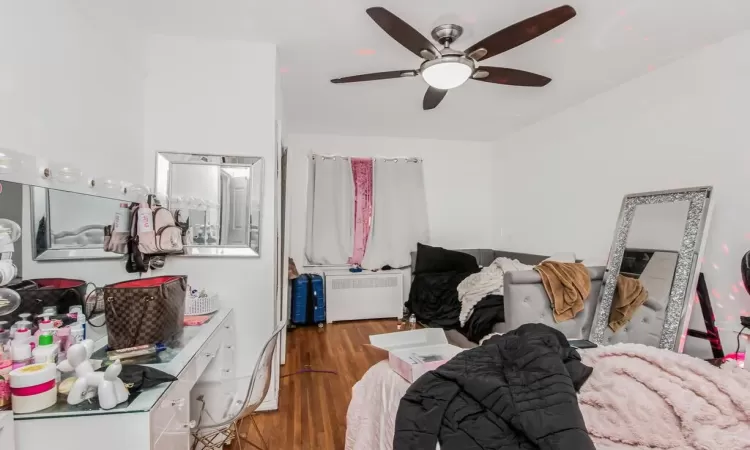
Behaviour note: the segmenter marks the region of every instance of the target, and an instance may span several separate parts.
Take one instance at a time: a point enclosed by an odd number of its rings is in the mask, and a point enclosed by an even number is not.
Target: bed
[[[590,435],[598,449],[612,450],[629,449],[694,449],[711,450],[750,449],[750,373],[728,362],[721,369],[694,357],[638,344],[619,344],[581,351],[584,363],[594,368],[594,372],[579,393],[579,404]],[[373,366],[354,387],[347,415],[346,450],[391,450],[399,401],[410,385],[392,371],[385,360]]]

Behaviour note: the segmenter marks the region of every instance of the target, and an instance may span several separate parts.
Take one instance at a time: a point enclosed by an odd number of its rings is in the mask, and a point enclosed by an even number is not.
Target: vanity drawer
[[[220,326],[195,354],[179,375],[179,380],[186,383],[192,383],[191,388],[203,374],[209,366],[217,357],[224,341],[226,335],[224,326],[226,322],[226,319]]]
[[[163,434],[176,431],[189,431],[189,402],[188,398],[192,384],[187,384],[178,380],[172,383],[161,399],[150,412],[150,426],[151,442],[157,442]]]
[[[11,449],[11,450],[15,448],[14,435],[14,427],[13,416],[12,412],[9,411],[5,412],[0,412],[0,449]]]
[[[165,450],[188,449],[190,445],[190,434],[189,430],[184,432],[175,433],[167,432],[163,433],[159,438],[152,446],[152,450]]]
[[[194,359],[191,363],[196,365],[195,375],[195,382],[199,379],[211,362],[215,359],[224,340],[223,327],[220,331],[215,333],[212,337],[200,350],[196,355]]]

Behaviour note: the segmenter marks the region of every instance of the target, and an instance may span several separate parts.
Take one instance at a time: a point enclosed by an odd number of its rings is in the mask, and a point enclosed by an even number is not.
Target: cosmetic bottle
[[[39,344],[32,352],[35,364],[39,364],[48,363],[57,364],[58,346],[54,341],[54,337],[49,331],[45,331],[39,338]]]
[[[33,345],[31,331],[30,332],[31,323],[26,321],[18,321],[18,328],[17,328],[11,345],[22,344],[28,344]]]
[[[37,316],[41,319],[38,322],[38,330],[37,334],[41,334],[42,331],[54,329],[54,324],[51,319],[52,313],[44,313]]]
[[[31,347],[29,343],[13,343],[11,352],[12,354],[12,370],[23,367],[32,363],[33,359]]]
[[[57,329],[56,338],[59,351],[58,356],[58,361],[63,361],[67,359],[67,351],[70,346],[71,328],[68,326]]]
[[[22,313],[18,315],[20,319],[11,326],[10,333],[11,339],[15,339],[15,333],[18,328],[27,328],[31,329],[31,323],[29,319],[32,315],[28,313]],[[25,327],[20,325],[28,322],[29,326]]]
[[[77,314],[77,324],[80,325],[83,332],[83,339],[87,338],[86,337],[86,317],[81,307],[82,306],[71,306],[69,310],[69,314]]]
[[[50,334],[52,337],[54,342],[59,342],[56,335],[58,329],[56,328],[54,323],[51,318],[52,314],[48,313],[44,313],[39,315],[40,319],[38,323],[38,328],[33,336],[32,342],[34,346],[38,346],[40,337],[45,333]]]
[[[84,334],[85,332],[82,324],[77,323],[70,326],[70,336],[68,339],[69,344],[68,345],[68,349],[72,345],[82,343],[85,338]]]

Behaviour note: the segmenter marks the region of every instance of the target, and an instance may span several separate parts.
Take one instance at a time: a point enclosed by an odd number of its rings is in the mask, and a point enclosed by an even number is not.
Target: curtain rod
[[[388,162],[396,162],[400,161],[411,162],[415,163],[418,162],[422,162],[422,158],[416,157],[360,157],[363,158],[368,158],[377,159]],[[348,156],[332,155],[327,155],[311,154],[310,156],[313,160],[317,158],[324,160],[328,159],[331,160],[335,160],[338,158],[346,160],[350,160],[352,157]],[[358,156],[353,158],[359,158]]]

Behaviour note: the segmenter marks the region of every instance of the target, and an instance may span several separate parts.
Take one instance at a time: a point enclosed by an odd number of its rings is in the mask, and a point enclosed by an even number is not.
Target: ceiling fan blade
[[[541,87],[547,85],[551,80],[550,78],[533,73],[515,69],[495,67],[479,66],[475,72],[472,78],[476,80],[481,81],[498,84],[518,86]]]
[[[428,59],[434,59],[441,54],[432,43],[420,33],[398,17],[382,7],[373,7],[366,10],[367,14],[388,34],[394,39],[413,53],[421,58]]]
[[[443,90],[432,87],[429,87],[425,94],[423,101],[423,110],[429,110],[433,109],[438,106],[448,92],[447,90]]]
[[[514,48],[539,36],[551,30],[576,16],[576,10],[567,4],[524,20],[497,32],[487,37],[466,50],[466,54],[478,61],[486,59]]]
[[[335,84],[356,82],[381,80],[397,78],[412,77],[416,76],[418,72],[414,70],[402,70],[400,71],[391,71],[365,74],[333,79],[330,81]]]

